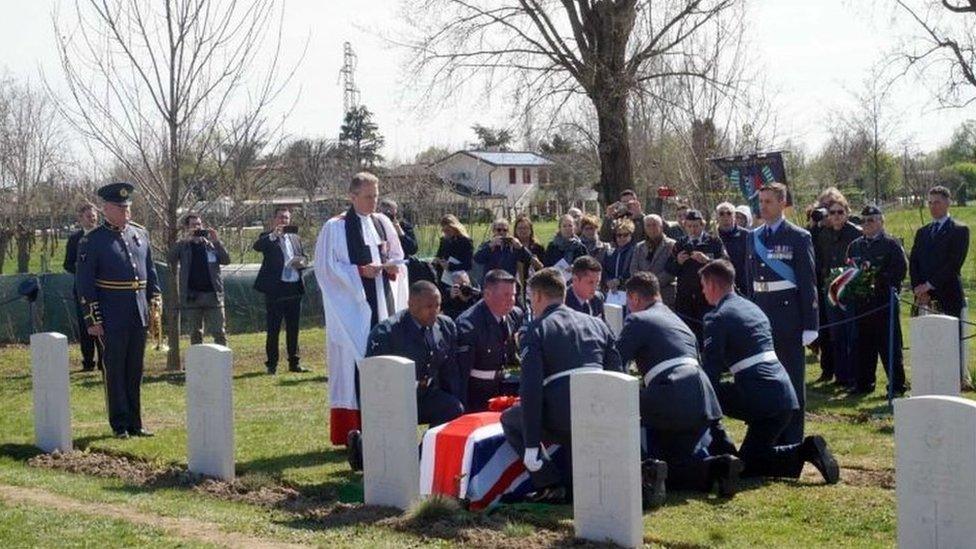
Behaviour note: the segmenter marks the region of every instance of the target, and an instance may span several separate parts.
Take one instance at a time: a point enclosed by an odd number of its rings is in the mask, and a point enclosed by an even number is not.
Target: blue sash
[[[794,270],[788,265],[780,259],[770,257],[770,250],[761,242],[760,233],[765,230],[765,226],[753,230],[753,235],[754,247],[760,259],[764,262],[777,274],[783,279],[796,284],[796,276]]]

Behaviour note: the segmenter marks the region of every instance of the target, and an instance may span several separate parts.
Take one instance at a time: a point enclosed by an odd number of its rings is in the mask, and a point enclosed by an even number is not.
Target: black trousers
[[[545,440],[555,441],[563,447],[562,451],[567,458],[568,465],[565,471],[561,471],[554,462],[543,458],[543,466],[538,471],[529,473],[534,486],[539,489],[562,484],[568,487],[571,486],[571,432],[568,414],[563,425],[546,424],[545,419],[543,427]],[[521,459],[524,455],[525,445],[523,430],[523,411],[521,405],[516,405],[502,412],[501,422],[506,439]]]
[[[879,356],[887,376],[889,369],[893,370],[893,379],[888,380],[895,392],[903,392],[905,388],[905,377],[902,348],[903,341],[899,319],[899,307],[897,302],[891,311],[895,316],[892,354],[889,359],[889,344],[891,340],[889,328],[889,309],[885,309],[861,318],[857,320],[858,338],[856,348],[856,385],[859,389],[875,387],[877,362]],[[883,304],[865,305],[868,311]]]
[[[102,339],[104,346],[103,354],[104,366],[104,378],[110,425],[114,432],[138,430],[142,428],[141,411],[141,382],[143,374],[144,359],[147,331],[145,327],[107,330]]]
[[[789,427],[794,416],[794,412],[788,410],[766,418],[746,420],[747,426],[746,434],[739,449],[739,456],[744,466],[742,477],[767,477],[798,478],[803,466],[799,444],[790,444],[782,445],[777,442],[785,430]]]
[[[832,348],[830,332],[832,332],[828,329],[820,329],[818,333],[817,346],[819,350],[819,360],[823,378],[832,379],[835,374],[835,369],[834,354],[831,350]],[[828,324],[825,308],[821,303],[819,310],[819,325],[823,326]]]
[[[446,423],[456,418],[464,413],[464,408],[461,402],[453,395],[436,386],[426,388],[419,388],[417,392],[418,416],[418,424],[428,424],[433,427]]]
[[[299,365],[299,348],[298,344],[299,326],[301,311],[301,295],[297,294],[278,298],[266,297],[266,351],[267,359],[266,366],[270,369],[276,368],[279,360],[279,335],[282,323],[284,321],[286,333],[286,345],[289,365]]]
[[[85,369],[92,369],[97,365],[99,369],[103,369],[103,353],[101,348],[96,344],[97,340],[87,332],[87,325],[84,319],[84,314],[79,304],[76,299],[75,306],[78,329],[78,334],[79,343],[82,355],[82,364]]]

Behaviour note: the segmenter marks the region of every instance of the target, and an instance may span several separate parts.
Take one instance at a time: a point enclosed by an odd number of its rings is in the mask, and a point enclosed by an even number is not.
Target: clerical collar
[[[372,214],[360,214],[357,210],[356,212],[355,209],[353,210],[360,219],[368,219],[370,218]]]

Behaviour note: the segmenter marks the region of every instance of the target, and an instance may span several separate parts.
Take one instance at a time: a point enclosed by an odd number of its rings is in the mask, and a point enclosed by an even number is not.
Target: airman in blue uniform
[[[566,292],[565,305],[571,309],[592,316],[603,319],[605,296],[599,289],[601,282],[603,268],[600,262],[589,256],[583,256],[576,259],[572,266],[572,274],[571,283]]]
[[[561,272],[547,267],[536,273],[528,283],[534,317],[520,338],[521,372],[520,403],[503,412],[501,422],[507,441],[521,456],[537,491],[529,495],[530,500],[544,502],[564,501],[566,493],[559,470],[546,456],[543,441],[557,442],[568,449],[571,437],[569,376],[575,373],[598,370],[623,371],[610,329],[602,320],[574,311],[563,304],[566,289]]]
[[[697,341],[690,328],[661,301],[659,284],[655,275],[647,272],[634,273],[626,284],[628,307],[630,311],[616,345],[623,365],[635,361],[641,380],[640,402],[641,422],[647,431],[647,454],[651,460],[665,462],[667,466],[667,487],[673,490],[688,489],[708,492],[717,481],[720,494],[727,497],[734,495],[742,463],[732,455],[710,456],[714,432],[724,437],[724,430],[721,426],[722,411],[711,383],[699,364]],[[726,452],[735,451],[730,440],[720,440]],[[645,470],[650,465],[645,461]],[[652,506],[660,501],[651,501]]]
[[[765,223],[755,229],[749,242],[750,273],[753,278],[752,300],[768,318],[772,326],[772,334],[775,352],[790,378],[800,409],[783,433],[781,443],[786,444],[802,442],[804,432],[805,390],[805,347],[816,340],[819,320],[813,246],[809,232],[787,221],[783,216],[786,200],[786,186],[779,183],[772,183],[761,188],[759,192],[760,211]]]
[[[802,443],[780,443],[782,432],[788,428],[794,415],[800,413],[799,403],[789,377],[777,357],[769,320],[757,306],[734,292],[735,271],[728,260],[714,260],[704,267],[700,274],[705,297],[716,308],[705,316],[703,366],[716,391],[725,414],[746,421],[747,431],[739,450],[739,456],[744,462],[743,476],[761,476],[798,478],[804,462],[810,462],[820,471],[826,482],[833,484],[839,480],[839,467],[821,436],[807,436]],[[719,382],[724,371],[732,374],[733,382]]]
[[[78,246],[75,285],[84,314],[88,333],[97,338],[103,348],[104,374],[110,426],[117,437],[152,436],[142,425],[140,388],[144,365],[144,351],[152,307],[161,306],[161,294],[152,257],[148,233],[145,228],[130,222],[129,208],[134,188],[133,184],[121,182],[103,186],[96,192],[103,202],[104,223],[81,237]]]
[[[458,342],[458,363],[462,388],[461,392],[467,413],[488,410],[488,399],[507,393],[507,387],[517,388],[517,384],[505,383],[505,368],[518,364],[518,355],[514,337],[522,326],[524,316],[522,310],[515,306],[516,294],[516,278],[503,270],[498,269],[487,272],[484,281],[483,298],[457,318]]]

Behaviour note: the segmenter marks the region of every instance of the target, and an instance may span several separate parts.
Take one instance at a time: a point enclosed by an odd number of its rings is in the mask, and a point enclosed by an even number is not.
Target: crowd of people
[[[752,208],[723,202],[714,209],[715,230],[711,232],[703,212],[679,203],[675,221],[644,213],[635,191],[624,191],[602,219],[572,209],[559,219],[557,235],[547,244],[538,241],[530,216],[494,220],[489,239],[477,247],[456,215],[445,215],[439,222],[443,234],[432,262],[420,261],[414,228],[399,216],[397,203],[380,198],[380,180],[366,172],[354,175],[349,187],[350,209],[324,222],[310,261],[287,208],[280,208],[252,247],[264,257],[254,287],[265,296],[267,315],[266,370],[275,375],[279,358],[278,334],[284,323],[289,370],[302,373],[297,336],[305,269],[312,268],[324,299],[332,444],[348,446],[351,467],[363,466],[356,362],[371,355],[398,355],[415,361],[419,422],[437,426],[463,414],[488,410],[496,397],[520,397],[500,418],[506,438],[521,457],[536,487],[533,501],[564,501],[571,496],[570,476],[549,460],[546,444],[571,445],[569,375],[595,369],[635,373],[641,379],[642,470],[646,505],[659,504],[667,487],[734,494],[740,476],[798,477],[804,463],[812,463],[829,483],[837,482],[840,470],[823,437],[805,434],[805,347],[819,350],[823,381],[834,381],[858,396],[873,392],[878,358],[893,373],[889,382],[895,395],[906,392],[901,345],[897,300],[891,299],[908,275],[917,307],[958,315],[962,307],[961,267],[968,249],[968,229],[949,216],[950,191],[936,186],[927,195],[933,222],[918,230],[910,259],[898,241],[885,233],[883,212],[874,204],[863,207],[859,226],[850,220],[850,205],[837,189],[827,189],[807,211],[806,229],[786,220],[787,188],[779,182],[758,190],[758,218],[754,224]],[[106,222],[99,226],[94,205],[79,208],[80,230],[69,243],[65,267],[76,274],[79,318],[89,339],[82,342],[85,370],[104,366],[112,428],[119,437],[152,435],[141,424],[139,392],[146,329],[159,293],[146,230],[128,220],[133,185],[120,183],[100,188]],[[216,343],[225,343],[221,266],[230,261],[217,233],[192,212],[182,218],[184,233],[168,256],[179,268],[180,308],[194,343],[202,342],[204,324]],[[830,291],[838,270],[852,266],[869,275],[868,291],[845,303]],[[623,307],[626,317],[621,333],[613,334],[603,316],[608,303]],[[722,425],[724,415],[746,421],[746,435],[737,447]]]

